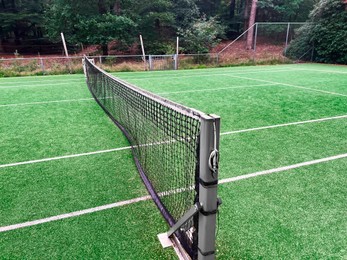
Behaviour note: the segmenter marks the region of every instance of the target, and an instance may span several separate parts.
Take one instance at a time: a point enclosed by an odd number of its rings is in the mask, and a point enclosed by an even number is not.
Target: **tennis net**
[[[217,206],[216,200],[217,186],[217,153],[219,138],[219,117],[206,115],[196,110],[177,104],[134,86],[107,73],[95,65],[93,61],[85,57],[83,61],[88,88],[97,102],[113,121],[122,131],[130,142],[136,166],[146,187],[164,218],[172,229],[186,214],[193,205],[197,205],[194,214],[188,215],[182,222],[179,227],[174,230],[173,235],[190,258],[195,259],[206,251],[214,253],[214,242],[203,242],[204,239],[211,240],[211,238],[200,237],[200,232],[204,236],[214,237],[210,232],[215,230],[215,214]],[[204,170],[208,176],[201,176]],[[213,226],[206,229],[206,225]],[[212,245],[206,247],[206,243]]]

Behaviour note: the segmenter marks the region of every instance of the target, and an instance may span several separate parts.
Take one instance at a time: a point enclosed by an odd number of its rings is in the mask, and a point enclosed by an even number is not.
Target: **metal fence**
[[[107,71],[140,71],[166,69],[183,69],[200,68],[244,64],[266,64],[287,62],[291,61],[285,55],[290,42],[296,38],[298,30],[304,23],[256,23],[235,39],[221,44],[214,51],[214,53],[201,54],[157,55],[131,55],[89,56],[94,59],[95,63]],[[16,58],[0,58],[0,76],[37,75],[72,73],[82,73],[83,71],[81,59],[84,57],[76,55],[68,57],[56,56],[42,56],[38,55],[37,57],[24,58],[19,56]],[[250,49],[246,49],[246,35],[249,30],[253,30],[254,36],[254,40]],[[307,50],[302,49],[302,54],[307,56],[312,54],[311,47]]]
[[[286,52],[290,42],[296,38],[299,28],[305,24],[300,22],[296,23],[290,22],[274,22],[272,23],[256,23],[244,32],[234,40],[216,50],[218,56],[219,64],[229,64],[252,63],[260,63],[283,62],[289,61],[286,57]],[[249,31],[253,31],[253,40],[251,48],[247,49],[246,46],[246,39]],[[302,50],[303,54],[308,50]]]

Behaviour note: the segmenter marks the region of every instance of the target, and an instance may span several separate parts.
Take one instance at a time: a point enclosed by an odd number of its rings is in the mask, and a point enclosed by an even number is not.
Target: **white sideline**
[[[199,76],[203,77],[216,76],[221,76],[249,74],[264,73],[269,72],[273,73],[282,72],[287,72],[304,71],[321,72],[330,73],[347,74],[347,72],[321,70],[318,70],[301,68],[290,66],[286,66],[284,70],[282,66],[277,69],[270,68],[268,69],[264,69],[245,71],[238,70],[236,71],[231,71],[227,73],[226,74],[227,71],[222,72],[224,71],[220,70],[219,72],[214,73],[210,73],[210,71],[203,73],[197,72],[188,74],[187,72],[185,75],[175,74],[170,74],[170,78],[189,78]],[[153,77],[153,75],[151,75],[147,77],[138,77],[128,78],[124,80],[136,80],[161,79],[167,77],[161,76],[157,76]]]
[[[342,154],[325,158],[304,162],[292,165],[266,170],[248,174],[243,175],[225,179],[220,180],[219,183],[220,184],[228,183],[246,179],[263,175],[281,172],[284,171],[290,170],[302,167],[321,163],[335,160],[345,158],[347,158],[347,153],[343,154]]]
[[[347,74],[347,70],[346,72],[342,71],[333,71],[329,70],[313,69],[304,68],[300,69],[302,68],[298,68],[295,70],[306,71],[321,72],[336,74]]]
[[[0,109],[2,107],[7,107],[24,106],[28,105],[45,104],[54,103],[67,102],[71,102],[86,101],[90,101],[95,99],[93,98],[82,98],[84,99],[79,99],[61,100],[46,101],[36,102],[20,103],[8,104],[0,105]]]
[[[157,93],[157,95],[162,95],[175,94],[182,93],[197,92],[214,91],[231,89],[246,88],[264,86],[269,86],[278,85],[276,84],[260,84],[256,85],[251,85],[245,86],[247,85],[241,86],[243,85],[238,86],[228,87],[209,89],[190,90],[184,91],[169,92]],[[94,98],[83,98],[85,99],[80,99],[60,100],[46,101],[34,102],[20,103],[6,104],[0,105],[0,109],[2,107],[11,107],[20,106],[33,105],[46,104],[53,103],[68,102],[72,102],[85,101],[94,100]]]
[[[85,77],[81,78],[69,79],[60,79],[55,80],[51,79],[33,80],[28,79],[24,81],[23,80],[9,81],[0,82],[0,86],[10,84],[22,84],[23,82],[28,83],[44,83],[57,82],[57,80],[61,83],[66,82],[85,82]],[[22,79],[22,78],[23,77],[19,78]],[[30,75],[29,77],[31,77]],[[18,79],[17,77],[16,79]]]
[[[127,147],[123,147],[105,150],[99,150],[99,151],[83,153],[63,156],[54,157],[35,160],[6,164],[0,164],[0,168],[12,167],[22,165],[38,163],[56,160],[63,159],[73,158],[78,157],[91,155],[111,152],[131,149],[130,145]],[[330,117],[299,122],[295,122],[283,124],[253,128],[233,131],[221,133],[220,136],[235,134],[245,132],[256,131],[273,128],[283,127],[287,126],[303,124],[319,122],[327,121],[331,120],[342,119],[347,118],[347,115],[342,115],[340,116]],[[144,144],[140,146],[146,146],[157,145],[173,142],[171,141],[164,141],[160,142],[148,144]]]
[[[227,75],[225,76],[232,75],[233,75],[254,74],[268,72],[276,73],[279,72],[288,72],[288,69],[273,69],[271,70],[260,70],[245,72],[246,71],[240,72],[232,72],[226,73],[227,72],[207,73],[206,72],[202,73],[186,74],[185,75],[175,74],[170,75],[170,79],[178,78],[182,78],[201,77],[205,77],[222,76]],[[158,79],[162,79],[166,77],[161,76],[157,77],[153,77],[153,75],[146,77],[141,77],[127,78],[123,79],[127,81],[136,80],[146,80],[151,79],[149,80]],[[296,70],[292,70],[290,71],[294,71]]]
[[[21,223],[0,227],[0,233],[8,231],[41,224],[64,219],[96,212],[104,210],[123,206],[136,203],[142,201],[150,200],[152,198],[148,195],[128,200],[114,203],[96,207],[87,209],[45,218],[27,222]],[[309,161],[287,166],[266,170],[225,179],[220,180],[219,184],[229,183],[251,178],[263,175],[281,172],[302,167],[321,163],[335,160],[345,158],[347,158],[347,153],[338,155],[320,159]],[[183,192],[191,188],[182,188],[174,190],[165,192],[157,194],[160,196],[165,196],[177,193]]]
[[[13,88],[30,87],[39,87],[54,86],[67,85],[71,85],[71,82],[68,82],[64,83],[57,83],[45,84],[29,85],[23,85],[7,86],[0,86],[0,89],[8,89]]]
[[[0,168],[12,167],[22,165],[38,163],[51,161],[63,159],[79,157],[84,156],[99,154],[112,152],[117,151],[126,150],[131,149],[130,145],[129,147],[123,147],[105,150],[102,150],[91,152],[76,154],[62,156],[47,158],[42,159],[34,160],[19,162],[15,163],[5,164],[0,165]]]
[[[342,115],[340,116],[330,117],[318,119],[309,120],[305,121],[301,121],[289,123],[281,124],[274,125],[261,127],[245,129],[233,131],[225,132],[224,132],[219,135],[228,135],[240,133],[255,131],[267,129],[282,127],[296,125],[311,123],[328,121],[331,120],[342,119],[347,118],[347,115]]]
[[[276,84],[259,84],[257,85],[242,85],[230,87],[215,88],[205,89],[189,90],[177,91],[173,92],[169,92],[157,93],[157,95],[167,95],[171,94],[188,93],[202,92],[209,91],[214,91],[225,90],[232,89],[247,88],[254,87],[265,86],[269,86],[278,85]]]
[[[279,85],[292,87],[296,88],[303,89],[316,92],[319,92],[332,95],[336,95],[340,96],[347,97],[347,94],[343,94],[334,92],[321,90],[317,89],[300,86],[295,85],[291,84],[283,83],[272,81],[265,80],[259,79],[257,79],[245,77],[236,76],[228,74],[227,76],[235,78],[244,79],[261,82],[269,83]]]
[[[148,196],[139,197],[134,199],[123,201],[118,202],[101,206],[87,209],[73,212],[54,216],[46,218],[36,220],[22,223],[6,226],[0,227],[0,233],[21,228],[37,225],[45,223],[59,220],[74,217],[91,213],[104,210],[118,207],[130,204],[136,203],[141,201],[150,200],[152,196],[146,195]]]

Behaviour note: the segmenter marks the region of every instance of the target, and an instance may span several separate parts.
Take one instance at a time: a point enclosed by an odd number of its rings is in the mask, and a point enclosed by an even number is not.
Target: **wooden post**
[[[144,57],[142,57],[144,64],[145,71],[147,67],[146,64],[146,60],[144,47],[142,35],[139,36],[140,38],[141,47],[142,51],[142,56]]]
[[[64,36],[64,35],[61,31],[61,36],[64,48],[66,57],[69,57],[67,48]]]

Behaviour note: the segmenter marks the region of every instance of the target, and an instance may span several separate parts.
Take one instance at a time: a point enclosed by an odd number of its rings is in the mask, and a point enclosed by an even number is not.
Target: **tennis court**
[[[225,68],[176,71],[117,73],[117,77],[171,100],[204,112],[221,116],[219,195],[222,199],[219,215],[217,241],[217,258],[222,259],[281,258],[347,258],[347,238],[347,68],[343,66],[312,64],[287,65]],[[128,141],[93,99],[86,85],[84,75],[5,78],[0,80],[0,251],[2,258],[106,258],[129,259],[176,259],[173,249],[162,249],[156,235],[165,232],[168,228],[141,181],[134,163]]]

